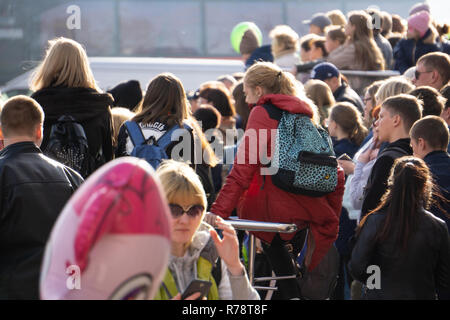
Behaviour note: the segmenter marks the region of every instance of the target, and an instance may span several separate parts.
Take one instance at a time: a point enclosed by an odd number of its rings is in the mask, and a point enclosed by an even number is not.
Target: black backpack
[[[85,178],[95,170],[95,161],[93,156],[89,152],[88,143],[85,132],[81,124],[76,121],[72,116],[66,115],[60,117],[54,125],[52,125],[47,146],[43,151],[45,155],[75,170],[84,178]]]

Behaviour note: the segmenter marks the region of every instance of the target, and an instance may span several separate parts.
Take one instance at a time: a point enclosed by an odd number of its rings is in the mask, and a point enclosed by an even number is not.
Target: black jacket
[[[45,151],[50,133],[51,127],[62,115],[71,115],[83,126],[88,142],[90,154],[95,158],[100,149],[103,155],[103,159],[96,164],[96,169],[104,163],[113,159],[112,128],[112,118],[110,108],[113,103],[113,99],[110,94],[100,93],[92,89],[84,88],[49,87],[35,92],[32,96],[42,107],[45,114],[44,125],[44,137],[40,148]]]
[[[450,288],[450,250],[449,235],[445,223],[429,212],[421,209],[418,229],[412,233],[407,245],[407,249],[397,248],[395,242],[396,232],[383,242],[375,241],[376,236],[384,225],[386,214],[381,211],[370,215],[363,226],[354,246],[348,268],[351,275],[364,284],[373,284],[372,278],[377,274],[372,271],[367,272],[369,265],[379,266],[380,288],[365,288],[365,299],[415,299],[436,299],[436,288]],[[370,275],[370,281],[366,281]]]
[[[364,194],[364,198],[361,211],[361,219],[368,213],[376,208],[379,204],[381,198],[387,189],[387,183],[390,173],[390,171],[396,159],[408,155],[412,155],[412,150],[410,146],[410,138],[404,138],[391,143],[380,152],[372,169],[365,188]]]
[[[343,83],[340,87],[333,92],[333,95],[337,103],[338,102],[349,102],[353,104],[359,110],[361,114],[364,114],[364,104],[359,95],[350,87],[347,84]]]
[[[7,147],[0,152],[0,293],[0,299],[39,299],[39,279],[41,264],[45,247],[54,223],[64,206],[75,190],[83,181],[80,175],[73,170],[43,155],[39,148],[33,142],[20,142]]]

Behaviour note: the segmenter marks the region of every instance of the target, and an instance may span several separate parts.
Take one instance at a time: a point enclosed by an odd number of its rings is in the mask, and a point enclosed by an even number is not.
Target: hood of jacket
[[[169,259],[169,264],[168,266],[174,278],[180,292],[184,291],[187,287],[192,279],[197,278],[197,261],[200,256],[213,263],[217,260],[218,254],[213,241],[209,233],[212,227],[203,221],[194,235],[193,239],[184,256],[182,257],[178,257],[171,255]]]
[[[96,117],[105,113],[114,102],[113,98],[110,94],[98,92],[93,89],[87,88],[49,87],[37,91],[32,96],[42,107],[44,110],[46,120],[55,121],[63,114],[70,114],[78,121],[82,122],[88,119]]]
[[[295,114],[301,114],[308,115],[311,119],[313,115],[313,111],[308,103],[295,96],[291,96],[280,94],[268,94],[261,97],[258,101],[256,105],[262,105],[270,103],[274,105],[278,108],[284,111]]]

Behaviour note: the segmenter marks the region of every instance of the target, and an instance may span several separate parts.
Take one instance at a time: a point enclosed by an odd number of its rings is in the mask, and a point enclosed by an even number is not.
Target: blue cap
[[[326,27],[332,24],[332,22],[326,14],[322,13],[315,13],[310,20],[305,20],[304,19],[303,24],[311,25],[315,25],[322,29],[322,30]]]
[[[327,79],[335,77],[339,77],[340,72],[339,71],[336,67],[336,66],[331,63],[327,62],[323,62],[323,63],[318,64],[312,69],[310,77],[312,79],[318,79],[323,81]]]

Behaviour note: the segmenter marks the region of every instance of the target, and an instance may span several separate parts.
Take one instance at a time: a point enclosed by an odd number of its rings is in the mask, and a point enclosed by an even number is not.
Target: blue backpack
[[[166,149],[172,141],[172,135],[176,129],[180,129],[180,125],[175,125],[164,133],[157,141],[153,136],[146,140],[139,125],[133,121],[126,121],[124,124],[127,130],[134,147],[131,153],[131,156],[144,159],[156,170],[160,163],[165,159],[169,159],[169,158],[166,152]],[[183,127],[186,129],[191,129],[186,125]]]
[[[301,194],[313,197],[321,197],[336,190],[338,179],[337,161],[334,152],[331,140],[327,131],[321,127],[314,124],[308,116],[300,114],[293,114],[282,110],[272,105],[264,105],[270,116],[279,121],[278,130],[271,166],[277,169],[277,173],[271,176],[274,185],[283,190],[296,194]]]

